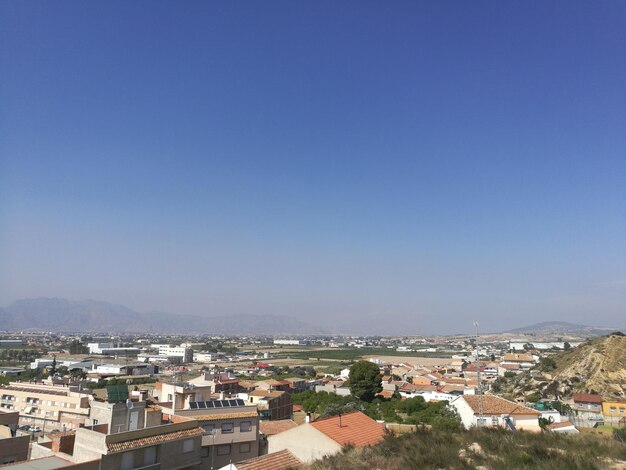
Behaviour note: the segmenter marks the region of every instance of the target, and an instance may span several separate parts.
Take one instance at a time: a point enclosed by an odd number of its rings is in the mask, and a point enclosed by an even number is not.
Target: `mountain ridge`
[[[194,315],[160,312],[139,312],[122,305],[92,299],[82,300],[72,300],[55,297],[41,297],[32,299],[20,299],[5,307],[0,308],[0,324],[3,330],[12,331],[34,330],[39,331],[68,332],[131,333],[186,333],[228,335],[266,334],[270,335],[291,334],[314,335],[328,333],[322,328],[291,317],[271,314],[262,315],[237,314],[226,316],[217,316],[205,317]]]
[[[512,329],[505,331],[505,333],[575,333],[582,334],[582,333],[594,336],[604,335],[611,331],[615,330],[617,328],[600,327],[573,323],[562,321],[546,321]]]

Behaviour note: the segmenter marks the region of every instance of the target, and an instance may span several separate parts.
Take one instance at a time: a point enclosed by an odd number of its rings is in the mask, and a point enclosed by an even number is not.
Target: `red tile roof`
[[[108,452],[111,453],[125,451],[141,447],[151,446],[166,442],[168,442],[202,435],[203,431],[200,427],[186,430],[160,434],[154,436],[107,444]]]
[[[383,426],[359,411],[320,420],[310,423],[313,427],[333,440],[343,447],[349,443],[357,447],[363,447],[376,444],[383,440],[385,433]]]
[[[574,394],[573,397],[573,401],[575,402],[590,403],[594,403],[601,404],[602,402],[602,398],[600,395],[594,394]]]
[[[484,415],[500,415],[504,414],[513,415],[535,415],[539,416],[541,413],[536,410],[526,407],[505,399],[492,395],[483,395],[482,399],[483,411]],[[474,413],[479,413],[479,401],[480,399],[478,395],[465,395],[461,398],[473,409]]]
[[[272,421],[262,420],[259,424],[261,433],[267,436],[274,435],[292,428],[299,426],[294,421],[289,419],[279,420]]]
[[[563,421],[565,422],[556,423],[552,423],[547,425],[547,428],[551,429],[557,429],[566,427],[575,426],[569,421]]]
[[[247,407],[252,409],[248,411],[244,411],[229,413],[217,414],[219,413],[200,415],[191,415],[185,416],[193,420],[202,421],[228,420],[229,419],[252,418],[258,417],[258,411],[256,407]]]
[[[277,452],[253,458],[236,463],[236,468],[239,470],[285,470],[291,468],[299,468],[303,463],[288,450],[286,449]]]

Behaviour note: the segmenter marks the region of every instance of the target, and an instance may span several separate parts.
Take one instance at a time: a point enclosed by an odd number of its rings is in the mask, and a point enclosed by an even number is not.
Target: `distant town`
[[[433,426],[454,423],[463,428],[496,427],[508,431],[578,433],[586,429],[619,428],[625,425],[624,389],[590,390],[563,389],[562,383],[542,388],[530,384],[554,384],[545,377],[558,366],[558,358],[584,347],[588,339],[572,333],[472,335],[428,337],[252,336],[241,337],[211,336],[61,334],[41,332],[5,333],[0,338],[0,427],[4,438],[0,442],[0,464],[29,461],[37,469],[37,462],[57,462],[69,467],[109,469],[158,468],[293,468],[339,452],[346,444],[368,446],[378,443],[388,434],[409,432],[419,425]],[[617,333],[606,338],[625,339]]]

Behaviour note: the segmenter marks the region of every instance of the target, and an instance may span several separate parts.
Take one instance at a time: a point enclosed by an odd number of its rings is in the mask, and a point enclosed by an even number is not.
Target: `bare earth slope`
[[[572,383],[572,393],[594,391],[602,395],[606,398],[624,397],[626,393],[626,336],[619,334],[611,334],[611,335],[598,338],[582,344],[573,350],[552,356],[557,365],[555,370],[543,373],[545,377],[561,382],[568,382]],[[580,381],[572,381],[571,377],[577,377]]]

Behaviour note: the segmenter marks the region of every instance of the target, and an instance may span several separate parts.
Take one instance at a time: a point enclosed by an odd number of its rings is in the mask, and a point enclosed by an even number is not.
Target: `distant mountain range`
[[[287,316],[273,315],[236,315],[207,317],[159,312],[140,313],[124,306],[101,301],[90,300],[78,301],[59,298],[21,299],[8,306],[0,309],[0,330],[13,331],[31,330],[36,331],[69,332],[171,334],[175,333],[229,335],[279,335],[284,334],[307,335],[328,334],[324,329]]]
[[[540,333],[545,334],[567,333],[576,334],[582,334],[590,336],[598,336],[605,335],[610,332],[615,330],[615,328],[594,327],[594,326],[583,325],[559,321],[549,321],[509,330],[505,333],[536,334]]]

